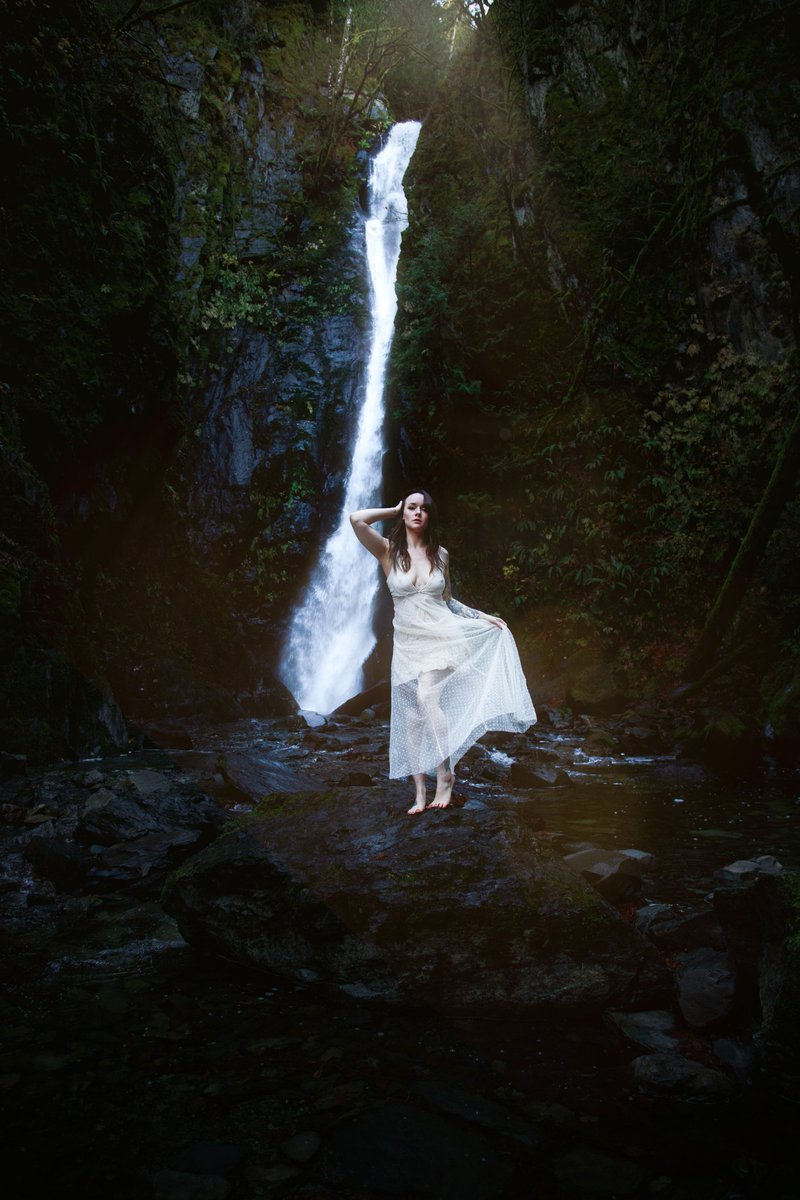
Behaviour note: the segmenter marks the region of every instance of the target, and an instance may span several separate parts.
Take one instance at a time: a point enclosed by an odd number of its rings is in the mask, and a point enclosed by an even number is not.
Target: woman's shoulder
[[[449,552],[445,547],[440,545],[438,549],[438,552],[443,562],[446,563],[449,559]]]

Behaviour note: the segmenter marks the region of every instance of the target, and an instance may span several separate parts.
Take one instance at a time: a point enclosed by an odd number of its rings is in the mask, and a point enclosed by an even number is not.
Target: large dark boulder
[[[651,1001],[671,988],[670,976],[653,947],[629,925],[578,875],[552,854],[525,828],[514,805],[471,802],[464,808],[408,818],[406,788],[391,784],[385,790],[352,788],[346,792],[268,797],[251,816],[191,858],[169,878],[162,900],[189,942],[214,953],[300,978],[333,981],[354,995],[421,998],[452,1010],[595,1007]]]
[[[75,829],[77,841],[108,846],[178,829],[195,831],[206,840],[218,831],[224,819],[222,812],[207,795],[190,784],[177,784],[166,774],[155,771],[132,772],[124,787],[97,789],[84,804]]]

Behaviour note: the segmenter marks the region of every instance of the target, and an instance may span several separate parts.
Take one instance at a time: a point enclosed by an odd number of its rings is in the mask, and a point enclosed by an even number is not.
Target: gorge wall
[[[790,455],[765,548],[749,565],[748,590],[710,663],[738,653],[738,666],[687,705],[687,723],[699,743],[724,728],[734,737],[780,727],[787,741],[796,718],[797,439],[785,442],[797,412],[798,234],[798,76],[788,48],[798,34],[798,9],[759,4],[532,3],[498,0],[443,85],[426,121],[408,181],[412,220],[400,269],[400,321],[395,359],[394,439],[400,461],[422,456],[430,488],[442,492],[462,590],[510,616],[541,697],[596,712],[650,695],[665,700],[683,680],[700,631],[784,450]]]
[[[5,613],[11,672],[4,696],[4,744],[34,757],[127,744],[128,732],[113,698],[131,718],[202,712],[217,719],[254,711],[285,711],[290,700],[273,675],[288,616],[342,493],[349,438],[364,357],[366,279],[360,225],[368,156],[391,121],[373,80],[374,57],[387,67],[386,33],[348,45],[346,30],[303,6],[200,2],[167,16],[148,18],[149,5],[73,0],[56,11],[41,3],[10,5],[4,133],[8,149],[6,259],[12,265],[2,303],[13,335],[7,347],[4,468],[9,520],[4,548]],[[414,77],[403,64],[399,9],[391,36],[397,107]],[[115,721],[97,720],[110,704]]]
[[[7,3],[2,102],[5,279],[0,296],[4,322],[2,637],[9,664],[0,720],[6,748],[38,758],[128,744],[125,720],[198,713],[214,719],[278,711],[288,703],[273,675],[287,620],[340,498],[365,331],[364,273],[356,230],[369,151],[392,119],[423,117],[423,132],[406,183],[411,218],[399,267],[400,317],[393,355],[386,497],[422,483],[438,494],[460,594],[511,619],[537,700],[597,711],[671,693],[768,482],[797,409],[798,204],[800,199],[796,8],[677,0],[655,11],[632,0],[566,3],[500,0],[471,20],[421,0],[385,5],[352,5],[357,37],[348,42],[346,7],[199,0],[158,16],[130,0],[69,0],[61,5]],[[797,724],[797,500],[793,475],[719,654],[738,654],[735,667],[692,701],[687,721],[700,742],[715,729],[790,737]]]

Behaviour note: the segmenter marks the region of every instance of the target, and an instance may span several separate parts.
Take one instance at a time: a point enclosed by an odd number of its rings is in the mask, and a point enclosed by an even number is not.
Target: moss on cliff
[[[387,123],[372,94],[387,66],[399,62],[410,11],[352,26],[350,46],[307,6],[206,1],[170,8],[117,0],[69,0],[57,7],[35,0],[11,0],[4,8],[3,82],[0,102],[5,190],[0,310],[7,333],[3,365],[3,497],[6,516],[4,622],[14,665],[2,698],[7,746],[69,748],[41,733],[54,659],[106,688],[108,678],[129,707],[231,714],[239,710],[233,695],[257,685],[242,645],[241,611],[267,623],[284,613],[315,532],[308,514],[322,488],[309,435],[253,446],[269,463],[251,481],[237,512],[227,510],[219,488],[204,508],[202,452],[213,457],[219,414],[209,413],[209,396],[222,391],[248,338],[261,337],[265,363],[302,346],[327,318],[345,313],[360,321],[340,258],[359,185],[356,157]],[[315,418],[297,350],[295,377],[280,397],[280,427]],[[280,364],[253,384],[264,391],[265,423]]]
[[[772,6],[683,3],[644,16],[634,4],[535,5],[524,0],[497,0],[444,86],[425,125],[409,175],[413,219],[400,268],[400,318],[394,376],[396,435],[409,484],[422,480],[442,493],[449,538],[465,590],[480,603],[518,609],[521,619],[557,604],[566,646],[601,641],[635,690],[647,675],[668,683],[686,652],[763,489],[796,404],[793,290],[798,249],[793,195],[797,185],[798,73],[787,49],[797,32],[797,11]],[[782,638],[796,641],[797,543],[788,509],[750,594],[740,628],[759,631],[750,655],[757,671],[773,656]],[[759,705],[752,684],[747,689],[748,722]],[[752,179],[774,199],[770,217]]]

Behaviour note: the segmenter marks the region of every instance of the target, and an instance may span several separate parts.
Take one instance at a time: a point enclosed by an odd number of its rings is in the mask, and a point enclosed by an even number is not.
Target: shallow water
[[[653,854],[657,863],[647,877],[648,899],[674,903],[688,895],[705,895],[714,885],[713,872],[733,861],[771,853],[788,869],[800,869],[800,770],[767,762],[750,771],[720,772],[693,761],[670,756],[594,757],[583,754],[580,737],[537,730],[535,741],[545,757],[557,752],[571,783],[532,791],[470,781],[469,755],[457,772],[463,792],[489,802],[493,794],[504,793],[521,798],[520,815],[535,830],[554,835],[557,846],[563,838],[565,854],[579,843],[594,843],[608,849],[636,848]],[[204,752],[214,754],[235,749],[262,749],[272,760],[298,766],[298,759],[312,771],[327,751],[287,744],[287,735],[280,722],[251,720],[204,733]],[[493,746],[491,733],[482,740],[493,762],[509,767],[514,757]],[[388,726],[365,728],[368,759],[371,742],[388,739]],[[385,780],[385,764],[378,762],[375,783]],[[191,754],[182,759],[188,766]]]

